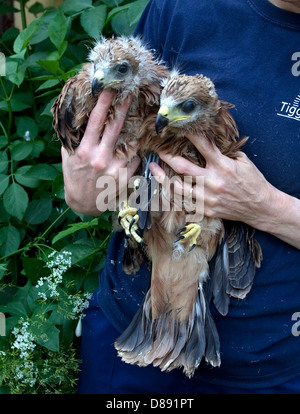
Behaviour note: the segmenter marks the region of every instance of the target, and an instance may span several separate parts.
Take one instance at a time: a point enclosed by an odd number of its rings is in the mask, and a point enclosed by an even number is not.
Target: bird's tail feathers
[[[209,309],[207,300],[201,283],[199,289],[194,305],[193,309],[187,321],[181,321],[172,314],[167,312],[163,313],[154,319],[152,318],[151,301],[151,289],[148,291],[143,304],[134,317],[130,325],[116,341],[115,346],[121,359],[128,363],[143,366],[151,364],[158,367],[163,371],[170,371],[177,368],[183,368],[183,372],[189,377],[193,376],[195,370],[199,365],[203,358],[213,366],[220,366],[219,338],[217,330]]]

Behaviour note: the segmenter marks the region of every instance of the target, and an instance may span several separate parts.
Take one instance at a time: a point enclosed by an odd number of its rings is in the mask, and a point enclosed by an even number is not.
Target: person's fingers
[[[133,176],[139,165],[141,160],[140,157],[137,156],[129,163],[127,167],[128,169],[128,176],[129,178]]]
[[[68,152],[62,145],[61,150],[61,156],[63,162],[68,156]]]
[[[108,111],[112,103],[114,97],[114,93],[109,89],[105,89],[100,95],[97,102],[90,115],[83,138],[82,137],[81,145],[86,145],[84,144],[90,143],[91,145],[99,143],[99,138],[101,134],[103,127],[107,117]]]
[[[149,168],[152,174],[156,180],[158,182],[161,184],[163,183],[166,177],[166,173],[165,172],[157,163],[153,162],[152,161],[149,165]]]
[[[205,158],[206,162],[212,164],[217,165],[222,160],[223,156],[219,149],[205,136],[203,135],[197,135],[189,134],[187,137],[193,144],[197,149],[201,155]]]
[[[194,186],[193,185],[194,180],[192,176],[185,176],[182,178],[179,176],[173,176],[170,180],[166,175],[163,169],[157,164],[153,162],[149,164],[149,168],[152,174],[158,183],[163,185],[168,186],[172,185],[174,192],[190,199],[194,196],[193,191]]]
[[[170,166],[173,170],[179,174],[195,177],[205,175],[205,168],[202,168],[181,156],[172,156],[172,155],[161,152],[159,154],[160,158]]]
[[[115,117],[112,121],[106,124],[101,141],[101,146],[102,150],[111,153],[113,152],[115,145],[123,126],[125,120],[127,115],[128,110],[131,104],[133,98],[130,94],[125,100],[117,109],[116,107]]]

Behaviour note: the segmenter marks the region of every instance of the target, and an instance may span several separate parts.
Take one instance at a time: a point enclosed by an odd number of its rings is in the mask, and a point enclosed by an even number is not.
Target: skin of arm
[[[85,133],[79,146],[71,156],[63,147],[61,151],[65,190],[65,198],[66,202],[73,210],[86,215],[99,216],[102,212],[97,208],[96,201],[101,189],[97,188],[97,179],[103,176],[108,176],[113,178],[120,190],[127,185],[127,180],[131,177],[141,161],[137,156],[129,165],[126,159],[117,159],[114,153],[114,147],[120,132],[129,107],[131,102],[131,96],[122,104],[117,112],[117,116],[112,122],[105,124],[108,112],[114,97],[113,93],[109,90],[104,90],[100,95],[96,105],[91,113],[86,129]],[[127,168],[127,176],[123,183],[119,183],[119,168]]]
[[[213,218],[241,221],[250,225],[255,228],[271,234],[300,250],[300,200],[281,191],[268,182],[262,174],[243,152],[239,152],[237,159],[232,159],[225,156],[210,142],[205,137],[199,141],[199,137],[194,136],[189,138],[206,160],[206,167],[202,168],[179,156],[173,157],[164,153],[159,153],[160,158],[179,174],[195,177],[200,176],[204,177],[204,190],[194,185],[193,196],[197,200],[204,196],[204,215]],[[163,184],[165,177],[164,171],[155,163],[151,163],[150,168],[157,181]],[[183,187],[186,183],[177,185],[174,190],[180,194],[188,194],[190,189]]]
[[[282,9],[296,13],[300,13],[300,1],[298,0],[269,0],[269,2],[278,7]]]

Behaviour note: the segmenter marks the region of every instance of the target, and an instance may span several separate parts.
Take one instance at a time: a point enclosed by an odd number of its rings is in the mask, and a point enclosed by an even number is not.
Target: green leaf
[[[27,178],[33,178],[41,180],[54,180],[58,174],[57,170],[50,165],[44,164],[37,164],[31,168],[26,172],[24,176]]]
[[[39,200],[34,200],[29,203],[26,213],[25,218],[28,224],[40,224],[47,220],[49,217],[52,211],[52,200],[50,199],[37,199]]]
[[[18,249],[20,244],[20,234],[19,232],[14,226],[10,225],[11,226],[2,227],[0,230],[0,243],[1,247],[0,251],[2,256],[5,256],[11,253],[12,253]]]
[[[43,68],[47,70],[55,75],[56,75],[59,69],[59,62],[56,60],[48,60],[42,61],[44,60],[38,60],[37,63]]]
[[[17,133],[19,137],[22,137],[28,140],[30,139],[33,140],[37,137],[38,133],[38,127],[35,121],[31,118],[26,116],[21,116],[23,117],[16,117],[15,120],[17,127]]]
[[[0,223],[8,223],[10,219],[10,215],[6,211],[3,204],[3,199],[0,198]],[[0,290],[0,296],[1,294],[1,288]]]
[[[82,240],[78,240],[74,243],[64,247],[61,251],[67,251],[72,253],[71,260],[72,258],[72,265],[77,264],[81,262],[87,258],[87,256],[89,256],[97,252],[97,250],[91,240],[84,240],[80,239]]]
[[[90,272],[84,282],[84,291],[89,292],[94,292],[97,288],[99,285],[99,273],[98,271],[96,272]],[[102,265],[101,269],[103,267]]]
[[[45,143],[41,140],[35,140],[33,143],[33,149],[31,153],[31,156],[35,158],[39,157],[40,153],[44,150],[45,146]]]
[[[2,172],[7,169],[9,162],[7,154],[5,151],[1,151],[0,154],[0,172]]]
[[[124,3],[125,0],[102,0],[102,2],[106,4],[109,8],[114,8],[115,6],[119,6],[123,3]]]
[[[111,20],[111,25],[114,32],[120,35],[124,35],[126,36],[131,35],[133,31],[134,30],[130,28],[130,20],[128,14],[128,7],[125,7],[125,9],[121,11],[116,15],[113,16]]]
[[[63,175],[61,174],[59,174],[54,180],[52,184],[52,197],[54,197],[63,200],[65,199],[64,184]]]
[[[4,263],[0,264],[0,281],[2,280],[7,270],[7,263]]]
[[[0,312],[5,312],[10,314],[14,316],[18,316],[26,318],[28,313],[28,311],[26,307],[24,306],[24,302],[22,301],[13,301],[4,306],[0,306]]]
[[[55,236],[52,241],[52,244],[56,243],[59,240],[82,229],[86,229],[90,227],[97,226],[98,224],[98,220],[99,219],[95,218],[90,222],[82,222],[70,224],[68,229],[66,229],[62,231]]]
[[[34,286],[37,283],[38,279],[45,276],[49,274],[49,269],[46,267],[45,262],[37,258],[26,257],[22,257],[21,260],[22,260],[23,268],[27,277],[31,282]]]
[[[31,6],[29,8],[29,12],[36,15],[39,13],[42,13],[44,11],[44,7],[41,3],[37,2],[36,2]]]
[[[0,195],[5,191],[9,183],[9,176],[4,174],[0,174]]]
[[[0,9],[0,14],[2,14],[0,15],[14,12],[18,12],[19,10],[12,6],[4,4],[1,4]]]
[[[19,161],[24,159],[28,157],[31,153],[32,152],[33,144],[32,142],[18,140],[11,144],[11,147],[10,145],[12,159],[15,161]]]
[[[106,23],[108,23],[111,19],[111,25],[113,29],[117,34],[130,35],[134,32],[135,27],[141,15],[149,0],[137,0],[137,1],[112,9],[108,15]]]
[[[46,116],[53,118],[53,116],[51,112],[51,109],[53,104],[56,99],[56,97],[54,97],[45,107],[41,114],[41,115]]]
[[[53,17],[56,13],[56,9],[52,9],[50,10],[46,10],[40,18],[41,18],[41,23],[38,28],[36,32],[34,33],[29,42],[30,45],[40,44],[49,37],[48,27]]]
[[[48,89],[49,89],[56,85],[60,83],[60,80],[58,79],[49,79],[47,80],[40,85],[36,90],[36,92],[41,90]]]
[[[22,31],[15,40],[13,47],[13,49],[16,54],[20,52],[25,48],[26,48],[31,38],[38,29],[41,23],[41,17],[34,19],[30,24],[29,24],[27,28]]]
[[[18,183],[24,186],[31,188],[35,188],[39,186],[40,182],[41,181],[37,178],[27,177],[26,174],[32,167],[33,166],[28,165],[18,168],[15,174],[15,178]]]
[[[30,108],[32,105],[32,97],[30,94],[26,93],[15,93],[10,102],[11,102],[12,109],[14,112],[18,111],[22,111],[27,108]],[[0,100],[0,110],[3,110],[8,111],[8,109],[6,101]]]
[[[0,137],[0,149],[4,148],[8,143],[8,138],[6,136],[2,135]]]
[[[117,7],[113,8],[108,14],[106,23],[108,23],[112,18],[112,17],[121,12],[128,9],[129,5],[124,5],[126,6]]]
[[[9,81],[17,85],[18,86],[20,86],[24,80],[26,72],[26,68],[20,61],[22,54],[24,59],[25,48],[24,51],[17,55],[10,56],[6,61],[6,76]],[[13,59],[13,56],[16,57],[16,60]]]
[[[27,193],[22,186],[16,183],[12,183],[5,192],[3,196],[3,200],[4,206],[7,212],[13,216],[18,218],[20,221],[23,218],[28,205],[29,198]]]
[[[138,22],[145,8],[149,2],[149,0],[139,0],[130,4],[130,6],[128,10],[128,15],[130,23],[130,26],[135,26]]]
[[[7,42],[13,40],[15,40],[18,35],[20,31],[18,28],[14,27],[11,27],[5,31],[2,36],[2,40],[3,42]]]
[[[66,317],[63,321],[62,332],[62,336],[61,334],[62,339],[62,343],[66,346],[70,346],[71,343],[74,338],[74,336],[76,324],[74,323],[75,321],[70,319]]]
[[[69,15],[78,13],[88,8],[92,7],[92,0],[66,0],[62,3],[61,8],[64,13]]]
[[[82,26],[88,35],[92,38],[97,40],[100,38],[102,30],[104,26],[107,12],[107,8],[104,4],[84,11],[81,14],[80,18],[80,22]]]
[[[51,42],[55,45],[58,50],[61,46],[65,38],[67,31],[67,26],[68,26],[66,17],[64,15],[61,9],[58,9],[56,14],[51,21],[48,29]]]
[[[31,330],[36,339],[36,342],[40,345],[51,351],[58,352],[59,350],[59,334],[60,332],[53,323],[48,320],[44,321],[41,327],[40,323],[39,316],[38,314],[36,323],[33,322],[31,326]]]

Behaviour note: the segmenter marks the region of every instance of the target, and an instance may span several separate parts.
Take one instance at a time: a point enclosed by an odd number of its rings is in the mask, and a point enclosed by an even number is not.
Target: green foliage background
[[[5,56],[6,69],[5,76],[0,76],[0,311],[6,315],[6,334],[0,337],[0,393],[76,393],[76,382],[79,366],[78,351],[79,341],[74,334],[79,315],[72,314],[70,298],[84,298],[87,292],[91,293],[98,286],[98,273],[104,262],[107,243],[111,234],[110,213],[104,214],[99,218],[88,217],[75,213],[65,204],[59,142],[53,133],[50,109],[66,80],[77,72],[85,61],[90,47],[102,34],[108,37],[114,34],[132,34],[142,12],[149,0],[66,0],[57,8],[51,7],[45,8],[38,1],[28,9],[36,18],[27,26],[25,11],[27,7],[27,0],[18,1],[18,8],[11,7],[2,0],[0,4],[0,13],[21,13],[23,29],[11,28],[0,36],[0,50]],[[51,271],[47,265],[51,251],[56,255],[63,251],[71,252],[71,267],[63,271],[63,279],[59,284],[59,296],[42,298],[37,293],[39,279],[51,277]],[[20,364],[20,350],[12,347],[17,333],[25,323],[35,346],[26,357],[26,363]],[[35,380],[33,384],[25,380],[33,371]],[[15,375],[21,370],[20,376]]]

